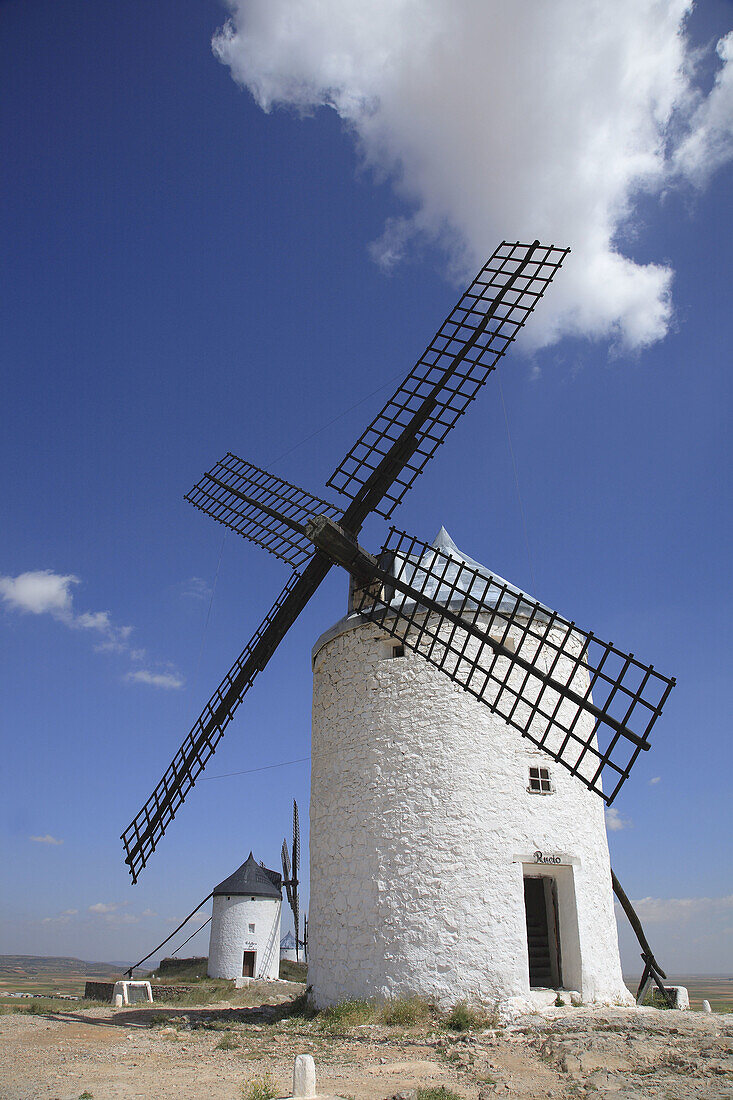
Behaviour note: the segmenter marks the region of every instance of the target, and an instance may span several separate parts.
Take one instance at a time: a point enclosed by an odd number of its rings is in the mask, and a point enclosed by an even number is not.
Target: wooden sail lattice
[[[560,615],[500,578],[394,528],[378,559],[392,563],[388,573],[383,566],[358,588],[354,609],[434,666],[567,769],[610,806],[641,751],[649,748],[649,736],[675,681]]]
[[[416,449],[403,466],[374,511],[388,519],[485,383],[488,377],[532,312],[570,250],[535,244],[503,243],[487,262],[441,326],[421,358],[378,415],[371,422],[330,477],[327,485],[355,500],[380,461],[405,428],[413,414],[450,365],[451,372],[441,385],[440,400],[419,431]]]

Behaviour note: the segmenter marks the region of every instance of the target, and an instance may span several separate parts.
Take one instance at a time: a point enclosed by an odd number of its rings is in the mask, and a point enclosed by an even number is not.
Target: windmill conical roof
[[[464,553],[459,549],[445,528],[441,526],[431,546],[418,555],[395,555],[391,565],[391,573],[446,607],[462,611],[471,609],[471,602],[465,599],[466,595],[475,597],[475,609],[480,606],[530,618],[534,611],[534,619],[553,616],[551,609],[535,600],[532,596]],[[357,612],[351,611],[319,637],[312,650],[313,660],[325,643],[363,623],[364,619]],[[391,606],[407,614],[413,605],[396,592]],[[447,555],[452,559],[444,573],[445,561],[439,554]],[[433,578],[433,571],[438,575]]]
[[[418,555],[395,556],[392,568],[394,576],[417,588],[436,601],[448,605],[455,602],[463,604],[465,595],[474,595],[483,605],[528,616],[537,602],[534,598],[493,571],[462,552],[442,525],[428,550]],[[445,572],[439,554],[448,555],[452,560]],[[440,574],[440,579],[425,575],[433,568]],[[547,614],[551,614],[550,609],[540,605]],[[402,598],[396,592],[396,601],[401,602]],[[491,580],[490,588],[486,587],[486,580]]]
[[[260,897],[281,898],[281,877],[279,873],[261,866],[250,852],[247,860],[231,875],[214,888],[213,895],[248,895],[254,897]]]

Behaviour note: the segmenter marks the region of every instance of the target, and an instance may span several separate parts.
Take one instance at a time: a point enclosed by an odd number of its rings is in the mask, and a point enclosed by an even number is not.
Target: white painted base
[[[664,986],[672,994],[674,999],[674,1008],[680,1010],[689,1010],[690,1006],[688,991],[686,987],[678,986]]]
[[[115,983],[113,991],[113,1002],[116,1007],[142,1002],[153,1002],[153,998],[151,984],[149,981],[119,981]],[[122,998],[118,1005],[118,998]]]

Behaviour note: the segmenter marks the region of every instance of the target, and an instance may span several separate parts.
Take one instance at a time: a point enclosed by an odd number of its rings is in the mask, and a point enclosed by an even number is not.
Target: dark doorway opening
[[[256,953],[253,951],[245,951],[243,953],[243,960],[242,975],[246,977],[254,977]]]
[[[556,888],[553,879],[547,876],[524,877],[524,889],[529,967],[530,987],[557,988],[561,987],[561,976]]]

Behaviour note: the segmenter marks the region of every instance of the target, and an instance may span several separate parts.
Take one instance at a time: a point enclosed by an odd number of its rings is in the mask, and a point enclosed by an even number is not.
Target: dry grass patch
[[[464,1032],[474,1030],[481,1030],[491,1027],[496,1027],[498,1023],[497,1014],[482,1007],[472,1006],[463,1001],[457,1003],[445,1018],[445,1025],[448,1029],[458,1032]]]
[[[336,1004],[325,1009],[318,1015],[318,1025],[325,1030],[336,1032],[356,1026],[375,1022],[377,1011],[374,1004],[365,1000],[347,1000]]]
[[[244,1100],[272,1100],[279,1095],[279,1091],[271,1073],[268,1071],[263,1074],[255,1077],[244,1084],[241,1089],[241,1094]]]
[[[439,1012],[435,1005],[424,998],[417,996],[388,1000],[379,1009],[377,1015],[378,1022],[389,1027],[399,1027],[408,1028],[423,1024],[429,1025],[435,1023],[439,1017]]]

